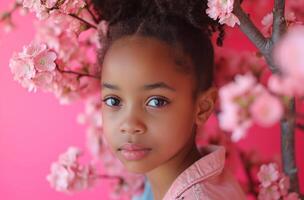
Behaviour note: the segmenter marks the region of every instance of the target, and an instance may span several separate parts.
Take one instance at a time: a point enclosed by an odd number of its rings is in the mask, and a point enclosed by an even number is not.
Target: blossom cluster
[[[281,75],[274,75],[270,77],[268,87],[274,92],[282,95],[293,96],[304,96],[304,90],[301,83],[304,83],[304,47],[303,49],[304,41],[304,25],[297,25],[290,28],[287,33],[277,44],[274,51],[274,56],[276,63],[280,69],[282,73]]]
[[[264,35],[268,37],[271,36],[272,32],[273,20],[273,13],[269,13],[265,16],[264,16],[261,22],[264,27],[263,27],[262,31],[264,34]],[[290,11],[291,12],[287,12],[285,16],[285,19],[288,27],[295,25],[299,25],[303,23],[302,22],[297,20],[295,13]]]
[[[36,91],[37,86],[48,87],[53,80],[56,72],[55,70],[56,66],[55,61],[57,57],[55,52],[47,48],[47,45],[43,44],[37,44],[33,43],[23,48],[23,51],[17,54],[15,53],[10,61],[10,68],[14,76],[14,80],[20,82],[22,86],[28,88],[29,91]]]
[[[219,117],[219,121],[220,127],[224,130],[228,131],[232,131],[232,140],[237,141],[244,137],[248,129],[254,122],[261,126],[268,127],[273,125],[280,120],[284,113],[284,109],[283,105],[279,99],[271,94],[264,85],[260,84],[256,79],[251,73],[249,73],[242,75],[236,75],[235,81],[231,82],[220,88],[219,93],[221,114],[220,112]]]
[[[96,170],[91,164],[87,165],[81,165],[79,162],[79,157],[81,154],[81,150],[75,147],[70,147],[66,152],[60,155],[57,162],[52,163],[51,168],[51,173],[47,176],[47,180],[54,189],[61,192],[71,193],[71,192],[84,190],[89,188],[93,186],[98,177]]]
[[[87,97],[99,90],[99,80],[100,68],[97,61],[97,54],[98,42],[97,31],[89,30],[78,20],[70,16],[60,12],[54,11],[48,19],[40,21],[36,23],[37,31],[34,41],[29,45],[24,47],[22,52],[14,54],[10,62],[10,66],[15,79],[30,91],[35,91],[39,88],[45,91],[52,92],[59,99],[61,104],[66,104],[78,99]]]
[[[219,23],[222,24],[226,24],[229,26],[234,27],[236,23],[237,24],[240,25],[240,21],[239,20],[232,12],[233,12],[234,4],[234,0],[224,0],[226,1],[220,0],[208,0],[208,8],[206,11],[209,17],[215,20],[219,19]]]
[[[265,164],[260,167],[260,170],[257,175],[260,182],[260,189],[258,197],[258,200],[280,200],[278,199],[287,200],[300,200],[300,198],[298,194],[294,192],[289,193],[290,183],[289,177],[280,172],[276,163],[271,163],[267,165]]]
[[[39,0],[21,0],[23,7],[28,9],[33,12],[35,12],[37,17],[40,19],[44,19],[48,17],[50,13],[54,10],[58,10],[58,9],[62,12],[68,14],[73,14],[78,12],[78,11],[86,6],[86,4],[84,0],[47,0],[43,1]]]
[[[104,20],[99,23],[94,20],[94,16],[88,11],[88,6],[84,0],[18,0],[16,5],[23,5],[23,12],[35,12],[40,21],[36,23],[37,31],[34,41],[20,52],[14,54],[10,62],[10,67],[15,80],[30,91],[35,91],[39,88],[54,93],[61,103],[69,103],[75,100],[93,96],[87,99],[85,112],[78,116],[78,122],[87,125],[87,146],[96,161],[101,161],[107,174],[118,179],[113,188],[112,197],[119,198],[123,195],[130,197],[142,191],[145,177],[139,175],[129,174],[118,160],[111,154],[103,137],[100,96],[95,94],[100,92],[99,76],[101,66],[98,65],[97,56],[97,49],[101,49],[103,44],[99,42],[97,33],[104,36],[108,33],[108,25]],[[220,104],[219,125],[223,130],[232,132],[232,140],[237,141],[245,137],[248,130],[254,123],[266,127],[272,126],[280,120],[284,114],[284,95],[291,96],[304,96],[304,91],[302,84],[304,80],[304,36],[304,27],[293,12],[303,5],[303,1],[290,0],[289,8],[292,12],[287,12],[286,17],[289,29],[287,33],[274,49],[274,60],[280,69],[281,73],[270,76],[266,84],[261,83],[257,80],[257,76],[263,76],[266,66],[265,61],[253,53],[228,52],[227,49],[217,54],[216,62],[217,72],[216,82],[220,85]],[[82,166],[78,160],[81,153],[79,149],[71,146],[51,167],[51,174],[46,177],[53,188],[59,191],[68,192],[85,189],[91,187],[97,179],[101,178],[92,165]],[[299,200],[298,194],[288,192],[290,185],[288,177],[280,173],[276,164],[262,165],[258,177],[261,183],[259,198],[265,200],[269,199]],[[229,26],[241,25],[239,19],[233,14],[234,0],[208,0],[208,8],[206,12],[211,18]],[[270,36],[273,20],[273,15],[268,13],[262,21],[265,36]],[[0,20],[6,24],[8,29],[13,26],[11,15],[6,13],[6,15],[0,16]],[[222,134],[217,140],[226,145],[231,144]],[[230,153],[237,152],[232,147]],[[211,136],[208,140],[214,140]]]

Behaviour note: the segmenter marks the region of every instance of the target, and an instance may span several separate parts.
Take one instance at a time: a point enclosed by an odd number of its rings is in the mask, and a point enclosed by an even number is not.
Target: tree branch
[[[84,23],[89,27],[92,28],[97,29],[97,26],[94,25],[89,22],[74,14],[70,14],[72,13],[68,14],[70,16],[75,18]]]
[[[96,178],[112,179],[118,179],[120,184],[121,184],[125,181],[124,180],[122,177],[118,176],[114,176],[103,174],[102,175],[98,175]]]
[[[270,38],[265,38],[262,34],[249,18],[249,17],[243,10],[240,3],[240,0],[235,0],[234,9],[233,13],[239,18],[240,22],[240,29],[250,40],[259,50],[265,58],[269,66],[270,70],[274,73],[280,73],[279,68],[274,64],[273,55],[273,49],[275,44],[280,40],[282,36],[286,31],[286,23],[284,15],[285,7],[285,0],[275,0],[274,4],[273,15],[273,27],[272,34]],[[295,107],[295,100],[293,97],[288,104],[289,106],[285,118],[281,120],[281,146],[283,165],[284,172],[290,177],[291,187],[290,185],[290,190],[294,192],[299,192],[299,187],[297,169],[295,161],[295,117],[289,117],[294,115],[296,110]]]
[[[96,17],[94,13],[91,11],[89,2],[86,0],[85,1],[86,5],[85,8],[91,16],[95,23],[98,24],[99,22],[99,21]]]
[[[275,0],[275,3],[273,13],[273,28],[272,39],[273,43],[276,43],[282,36],[286,31],[286,27],[285,14],[284,16],[285,10],[285,0]]]
[[[270,38],[265,38],[263,35],[254,24],[249,17],[244,11],[241,6],[240,1],[241,0],[236,0],[234,5],[234,9],[233,13],[237,16],[240,21],[240,29],[258,49],[263,55],[265,58],[268,64],[270,69],[273,73],[277,73],[279,72],[273,61],[272,56],[273,42]]]
[[[59,72],[63,73],[67,73],[76,75],[81,76],[79,77],[85,76],[97,79],[100,79],[100,77],[95,75],[82,73],[68,70],[68,71],[60,69],[58,65],[56,63],[56,68]]]
[[[295,119],[292,117],[287,117],[289,118],[282,119],[280,124],[281,130],[281,149],[283,164],[284,173],[290,177],[290,189],[291,191],[299,193],[299,188],[298,177],[297,172],[298,172],[295,161]],[[287,112],[292,113],[296,112],[295,111],[295,98],[291,99],[289,103],[289,107],[287,108]]]

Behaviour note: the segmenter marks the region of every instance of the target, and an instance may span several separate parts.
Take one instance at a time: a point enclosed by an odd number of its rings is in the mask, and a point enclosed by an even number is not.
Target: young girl
[[[215,146],[206,147],[203,153],[198,150],[195,143],[196,130],[199,126],[203,125],[213,111],[217,96],[217,89],[212,86],[214,61],[213,48],[210,39],[210,26],[214,30],[218,27],[205,15],[206,3],[202,0],[117,0],[99,1],[95,0],[94,4],[102,19],[108,23],[108,31],[100,31],[102,72],[101,77],[103,106],[102,110],[103,128],[104,133],[111,150],[130,172],[145,174],[151,186],[154,200],[174,200],[178,199],[193,200],[241,200],[245,198],[239,186],[232,176],[224,169],[225,157],[225,147]]]

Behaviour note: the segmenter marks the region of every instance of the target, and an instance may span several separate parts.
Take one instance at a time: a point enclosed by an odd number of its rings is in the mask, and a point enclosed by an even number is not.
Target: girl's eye
[[[166,105],[170,102],[169,101],[163,98],[155,97],[153,98],[148,102],[148,106],[157,107],[161,107]],[[117,98],[113,97],[109,97],[102,100],[107,106],[112,107],[116,107],[120,105],[120,100]]]
[[[116,98],[112,97],[108,97],[110,98],[105,98],[103,101],[106,105],[111,107],[115,106],[119,106],[120,100]]]
[[[153,98],[149,101],[148,105],[154,107],[161,107],[167,105],[169,103],[166,99],[162,98]]]

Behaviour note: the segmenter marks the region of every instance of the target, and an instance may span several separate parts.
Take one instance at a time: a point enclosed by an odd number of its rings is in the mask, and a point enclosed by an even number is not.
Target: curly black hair
[[[109,30],[107,36],[101,35],[100,41],[104,47],[100,53],[100,58],[102,61],[106,51],[114,41],[125,36],[135,35],[142,36],[153,37],[165,42],[173,47],[178,47],[190,57],[194,66],[194,73],[197,82],[194,97],[200,92],[204,91],[212,86],[214,73],[214,52],[212,43],[210,38],[213,32],[219,31],[219,35],[217,39],[217,44],[221,46],[224,35],[223,26],[208,17],[205,11],[207,8],[207,0],[91,0],[94,8],[100,20],[105,20],[109,25]]]

